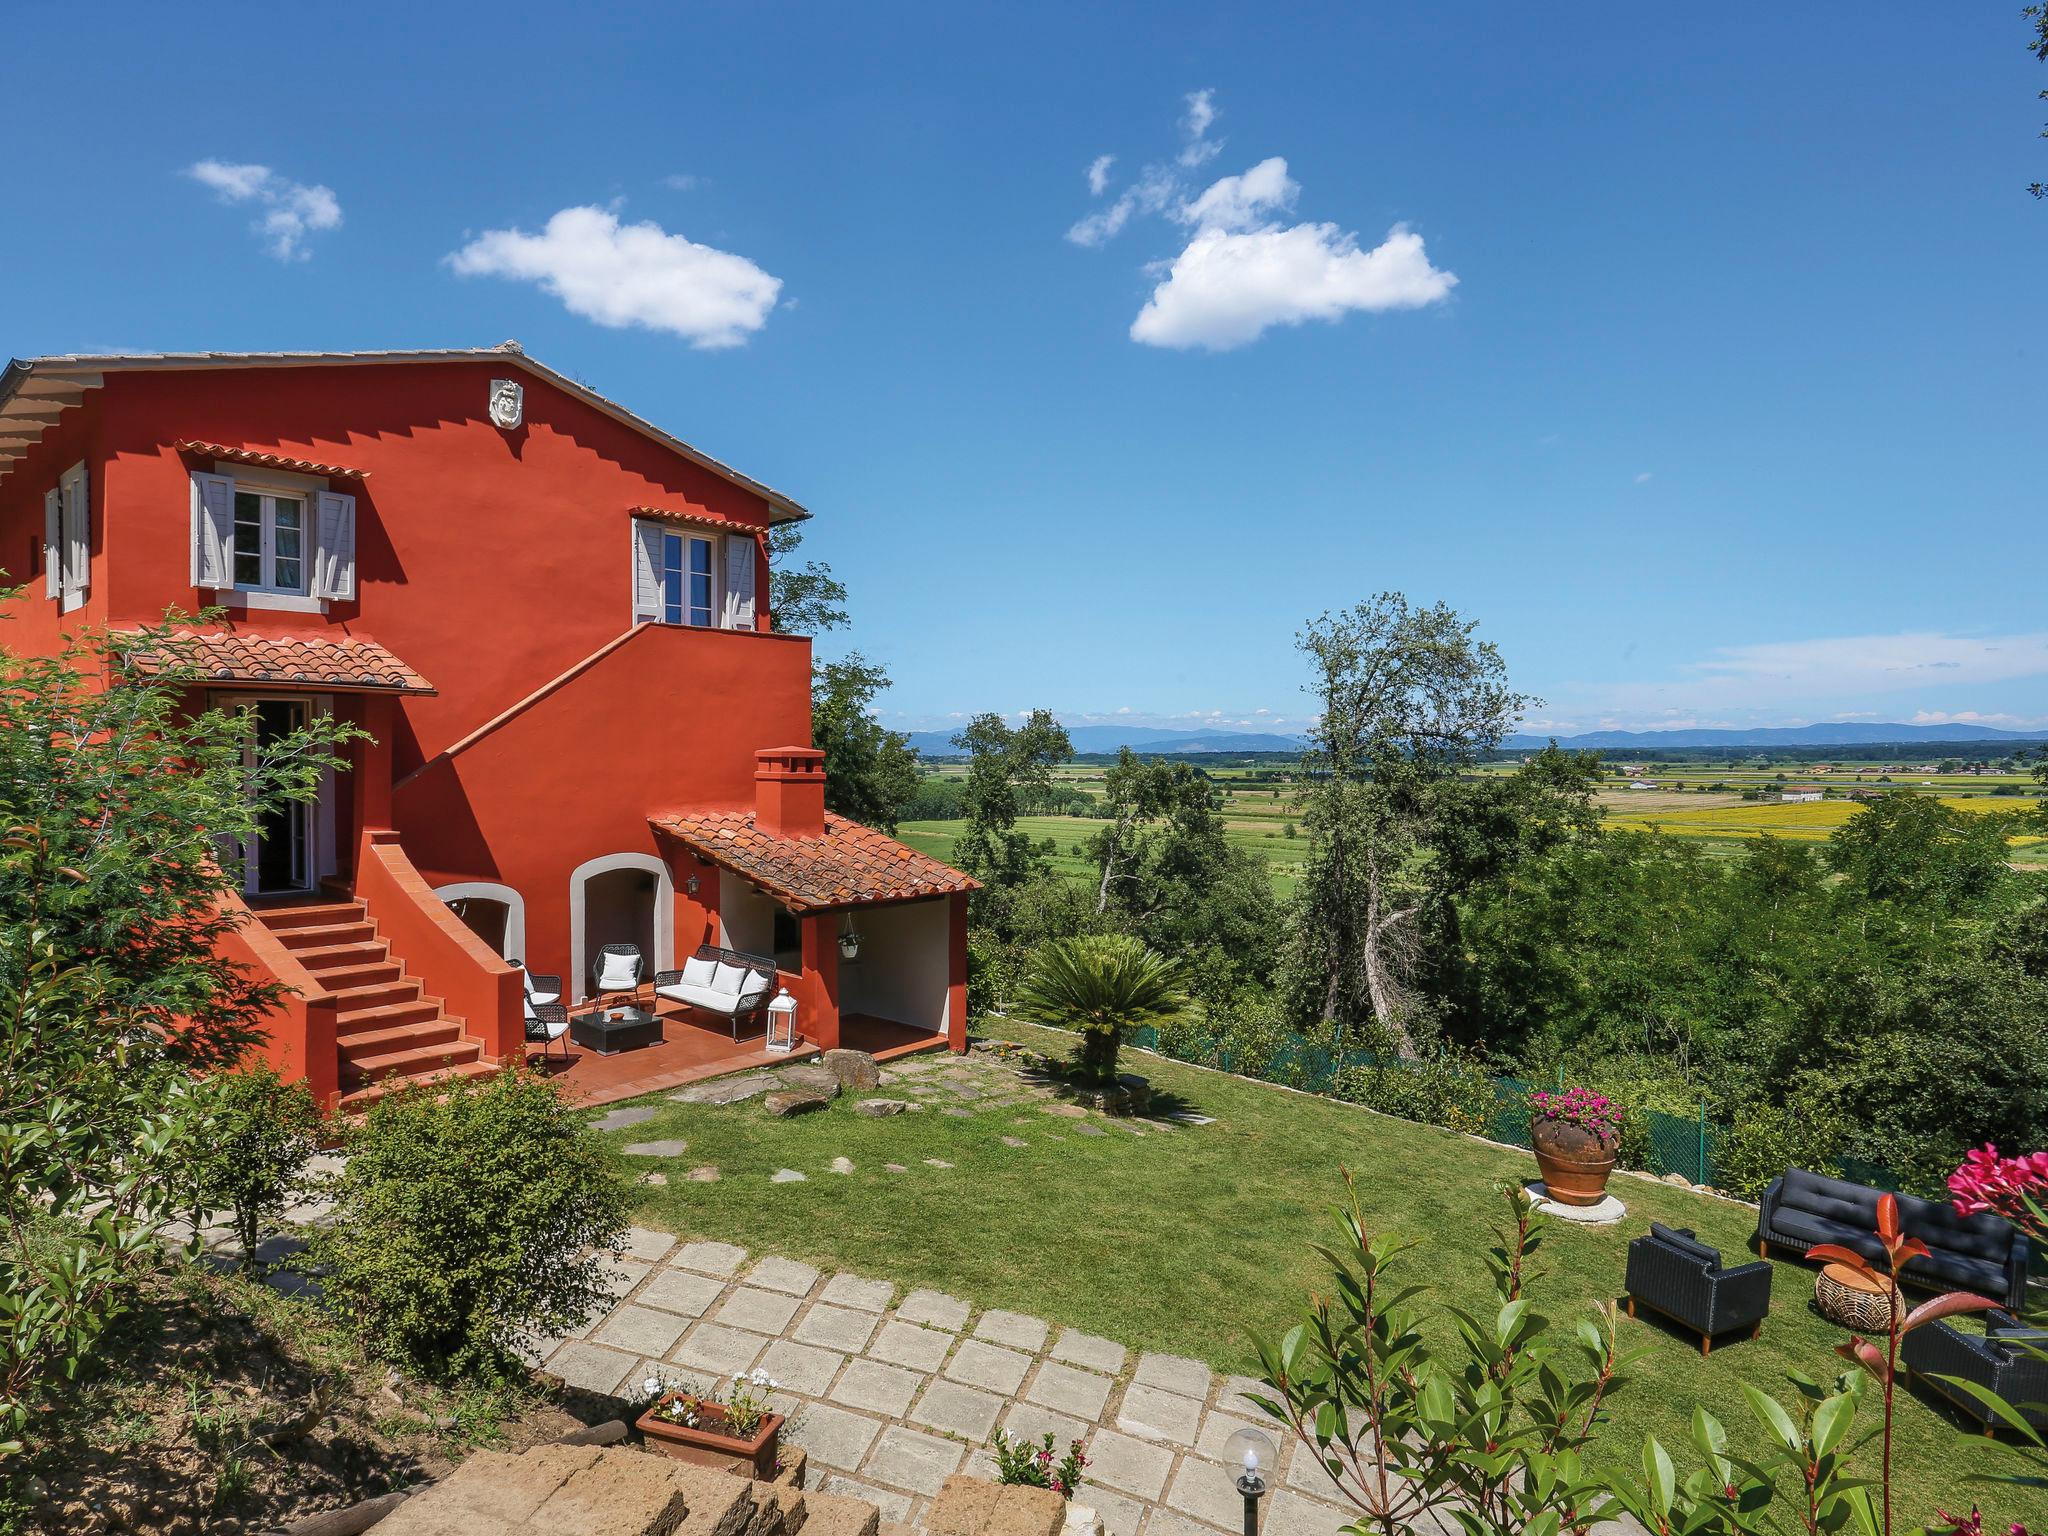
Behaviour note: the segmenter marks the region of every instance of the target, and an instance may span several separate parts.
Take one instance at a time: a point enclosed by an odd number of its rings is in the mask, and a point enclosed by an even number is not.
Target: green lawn
[[[661,1113],[615,1138],[623,1143],[677,1136],[690,1142],[667,1187],[642,1189],[640,1218],[658,1225],[967,1297],[979,1306],[1017,1309],[1144,1347],[1195,1355],[1226,1371],[1254,1367],[1248,1334],[1281,1332],[1323,1277],[1308,1244],[1332,1236],[1328,1210],[1341,1193],[1339,1164],[1356,1173],[1372,1224],[1422,1244],[1405,1262],[1446,1301],[1478,1306],[1488,1294],[1480,1256],[1498,1216],[1494,1184],[1533,1175],[1530,1158],[1446,1132],[1136,1054],[1137,1071],[1216,1122],[1134,1137],[1120,1130],[1089,1138],[1031,1106],[984,1110],[962,1119],[926,1112],[873,1121],[853,1114],[848,1099],[800,1120],[770,1121],[751,1103],[722,1108],[649,1100]],[[1778,1267],[1773,1310],[1758,1341],[1726,1344],[1703,1360],[1692,1338],[1623,1318],[1624,1339],[1650,1351],[1616,1404],[1601,1460],[1634,1465],[1644,1433],[1654,1433],[1683,1460],[1694,1402],[1719,1415],[1739,1444],[1760,1445],[1739,1388],[1744,1381],[1788,1397],[1787,1371],[1830,1374],[1841,1332],[1811,1312],[1811,1271],[1788,1263]],[[1693,1228],[1732,1257],[1741,1255],[1755,1221],[1752,1209],[1645,1180],[1616,1179],[1630,1215],[1614,1229],[1551,1227],[1535,1296],[1554,1318],[1570,1319],[1620,1292],[1626,1243],[1654,1219]],[[1903,1401],[1898,1437],[1904,1529],[1977,1500],[2003,1520],[2045,1523],[2048,1495],[1974,1487],[1967,1477],[2007,1458],[1916,1399]],[[1058,1051],[1068,1038],[1014,1024],[997,1032]],[[714,1163],[721,1182],[683,1183],[681,1168]],[[808,1173],[808,1183],[773,1185],[768,1176],[784,1166]],[[837,1155],[858,1165],[851,1178],[826,1171]]]
[[[1308,847],[1305,837],[1284,838],[1285,815],[1256,826],[1242,824],[1234,811],[1226,812],[1225,840],[1252,853],[1266,863],[1276,895],[1288,896],[1297,884]],[[1050,838],[1056,847],[1050,863],[1055,871],[1092,887],[1099,871],[1087,858],[1075,855],[1072,850],[1100,830],[1104,824],[1093,818],[1066,816],[1020,816],[1015,826],[1036,844]],[[934,857],[950,862],[956,842],[967,824],[962,819],[903,823],[895,833],[901,841]]]

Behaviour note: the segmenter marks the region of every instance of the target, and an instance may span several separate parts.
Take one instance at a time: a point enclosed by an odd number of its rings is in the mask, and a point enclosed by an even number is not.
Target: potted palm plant
[[[1119,1051],[1131,1030],[1175,1018],[1186,1006],[1175,965],[1129,935],[1092,935],[1052,941],[1039,949],[1022,984],[1014,1012],[1028,1021],[1077,1032],[1081,1038],[1074,1066],[1075,1075],[1103,1091],[1113,1093],[1119,1086],[1117,1067]]]
[[[1562,1205],[1595,1206],[1605,1197],[1607,1181],[1615,1165],[1621,1130],[1621,1110],[1607,1098],[1580,1087],[1556,1093],[1538,1090],[1530,1095],[1530,1138],[1548,1197]]]
[[[635,1423],[649,1445],[678,1460],[719,1469],[760,1481],[773,1481],[780,1465],[779,1436],[785,1417],[769,1411],[768,1394],[780,1385],[762,1369],[734,1376],[728,1390],[706,1394],[684,1389],[669,1389],[658,1377],[648,1377],[642,1391],[651,1401]]]

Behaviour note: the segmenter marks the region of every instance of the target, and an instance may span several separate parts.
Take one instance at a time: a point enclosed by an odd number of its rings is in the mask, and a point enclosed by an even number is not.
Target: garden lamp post
[[[1257,1429],[1248,1426],[1231,1435],[1225,1445],[1226,1464],[1239,1467],[1236,1485],[1243,1499],[1243,1536],[1258,1536],[1259,1502],[1268,1490],[1267,1477],[1277,1461],[1277,1449],[1272,1440]]]

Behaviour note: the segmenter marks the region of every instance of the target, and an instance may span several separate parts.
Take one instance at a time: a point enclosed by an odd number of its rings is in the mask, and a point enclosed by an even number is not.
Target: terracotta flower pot
[[[635,1423],[649,1445],[678,1460],[723,1470],[759,1481],[772,1481],[776,1475],[783,1415],[765,1415],[751,1438],[742,1439],[729,1433],[722,1409],[707,1404],[699,1409],[699,1425],[691,1427],[657,1416],[657,1408],[685,1394],[669,1394],[647,1408]]]
[[[1530,1139],[1549,1198],[1564,1205],[1589,1206],[1597,1204],[1605,1197],[1607,1181],[1616,1163],[1614,1151],[1602,1145],[1600,1139],[1578,1125],[1539,1118],[1532,1121]]]

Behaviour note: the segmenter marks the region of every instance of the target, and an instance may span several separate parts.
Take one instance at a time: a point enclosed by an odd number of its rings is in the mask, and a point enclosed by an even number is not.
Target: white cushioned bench
[[[724,1016],[730,1021],[734,1040],[740,1039],[740,1020],[763,1013],[776,988],[775,962],[766,957],[705,945],[679,970],[657,972],[654,989],[656,997]]]

